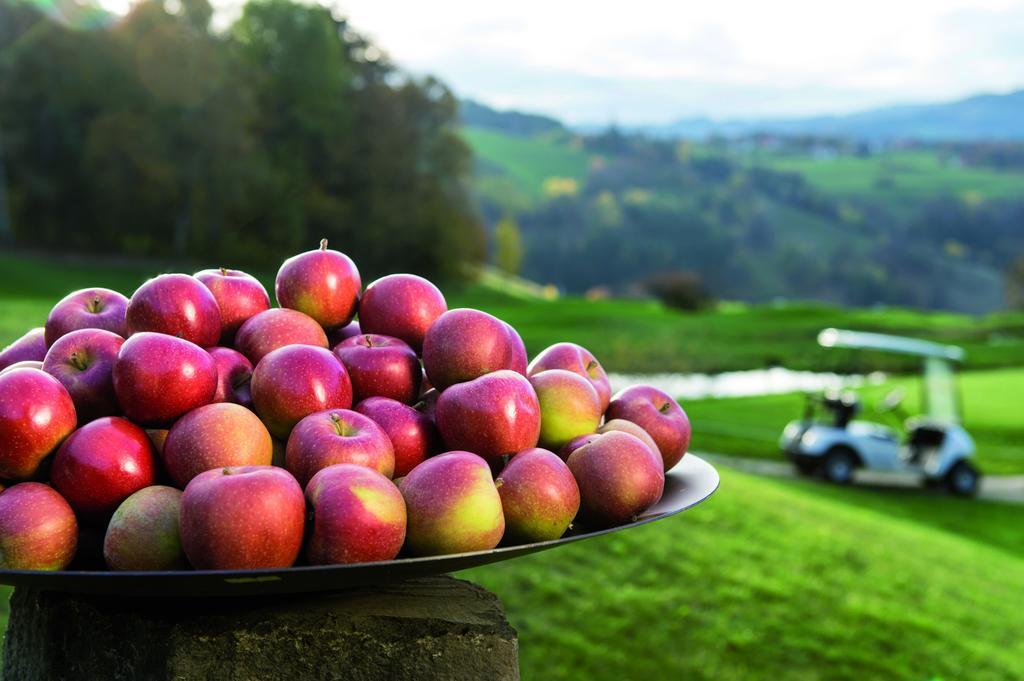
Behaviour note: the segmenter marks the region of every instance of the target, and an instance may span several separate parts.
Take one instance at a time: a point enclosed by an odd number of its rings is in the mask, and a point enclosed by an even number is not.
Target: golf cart
[[[840,484],[850,483],[857,468],[920,475],[926,485],[944,487],[954,494],[965,496],[976,494],[981,473],[969,462],[975,451],[974,441],[961,425],[954,366],[965,357],[961,348],[908,338],[871,333],[826,329],[817,336],[821,346],[875,350],[914,355],[923,358],[922,403],[923,414],[910,418],[900,418],[904,391],[898,388],[889,393],[877,407],[877,412],[897,415],[905,435],[882,424],[853,420],[862,407],[854,392],[831,391],[821,396],[809,395],[804,417],[787,425],[779,444],[801,473],[808,475],[820,474],[829,481]]]

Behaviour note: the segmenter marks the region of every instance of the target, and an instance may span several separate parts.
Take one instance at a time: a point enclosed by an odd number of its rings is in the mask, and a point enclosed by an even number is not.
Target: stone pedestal
[[[452,679],[500,681],[518,678],[518,636],[507,621],[496,596],[474,584],[449,577],[435,577],[326,595],[279,596],[239,599],[123,599],[81,596],[17,589],[12,597],[10,619],[4,646],[3,677],[6,681],[159,681],[254,681]]]

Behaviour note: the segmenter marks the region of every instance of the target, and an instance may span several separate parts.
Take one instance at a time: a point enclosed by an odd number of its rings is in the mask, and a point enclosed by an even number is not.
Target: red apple
[[[118,414],[119,410],[113,385],[113,368],[124,339],[115,333],[99,329],[80,329],[65,334],[52,344],[43,363],[43,370],[58,379],[67,390],[74,403],[80,424],[99,417]]]
[[[385,561],[396,557],[404,542],[406,531],[406,507],[401,493],[391,480],[377,472],[362,466],[341,463],[329,466],[321,470],[310,480],[305,493],[306,499],[312,510],[306,554],[311,564],[334,564]]]
[[[625,432],[635,436],[646,444],[653,453],[660,457],[658,446],[647,432],[637,424],[623,419],[614,419],[602,424],[595,432],[578,436],[572,439],[557,452],[561,459],[567,460],[570,454],[581,446],[591,441],[601,434],[613,431]]]
[[[257,416],[247,408],[231,403],[216,403],[202,406],[182,416],[171,428],[163,447],[163,459],[167,472],[176,485],[183,488],[192,479],[206,470],[231,466],[267,466],[272,464],[272,443],[270,434]]]
[[[220,311],[221,327],[220,342],[229,345],[234,341],[235,335],[242,323],[259,313],[270,308],[270,298],[264,286],[254,277],[242,271],[223,268],[203,270],[192,275],[209,289],[217,303]]]
[[[223,347],[208,348],[208,352],[215,362],[218,377],[216,390],[212,401],[216,403],[226,402],[239,404],[248,408],[252,408],[251,385],[251,379],[254,367],[250,361],[242,354],[232,349]]]
[[[534,448],[515,454],[501,472],[495,482],[500,495],[506,523],[506,537],[516,543],[527,543],[559,539],[568,528],[577,514],[580,504],[580,493],[576,482],[566,463],[552,452],[544,449]]]
[[[404,476],[420,463],[440,450],[440,438],[432,419],[416,409],[393,399],[382,397],[372,397],[358,403],[354,410],[370,418],[382,428],[392,443],[395,458],[394,477]]]
[[[528,367],[528,375],[532,376],[543,371],[554,369],[561,369],[571,371],[587,379],[593,386],[597,392],[600,400],[602,413],[606,410],[610,400],[611,393],[609,380],[605,371],[593,354],[584,348],[574,343],[562,342],[548,347],[535,357]]]
[[[150,426],[166,425],[195,408],[211,402],[217,389],[217,369],[213,358],[202,348],[184,339],[158,333],[142,332],[133,335],[122,345],[113,369],[114,389],[122,412],[135,423]]]
[[[664,473],[660,457],[638,438],[620,430],[598,435],[577,449],[569,456],[567,464],[578,484],[581,497],[581,515],[589,523],[601,526],[615,525],[633,521],[645,510],[661,498],[664,486]]]
[[[140,489],[155,484],[156,474],[155,454],[151,442],[143,429],[121,417],[104,417],[82,426],[68,437],[56,453],[51,472],[51,481],[55,489],[64,496],[79,516],[93,519],[108,518],[127,497]]]
[[[27,368],[39,370],[43,370],[43,361],[23,360],[14,363],[0,370],[0,376],[10,371],[18,369],[27,369]]]
[[[188,564],[181,546],[179,526],[179,516],[182,492],[172,487],[155,485],[137,491],[122,502],[113,515],[107,528],[103,545],[104,560],[109,569],[117,571],[166,571],[187,569]]]
[[[636,423],[648,433],[657,445],[664,462],[664,470],[668,471],[680,461],[689,447],[691,436],[691,424],[686,414],[676,401],[664,392],[652,386],[644,385],[636,385],[622,390],[613,397],[606,414],[607,419],[624,419]]]
[[[349,338],[363,334],[358,321],[354,321],[344,326],[336,327],[327,330],[327,334],[329,346],[332,350],[343,341]]]
[[[134,292],[127,306],[126,319],[129,334],[143,332],[157,332],[181,338],[203,347],[216,345],[221,333],[221,314],[216,300],[210,290],[194,277],[183,274],[163,274],[147,281]]]
[[[407,526],[406,547],[414,555],[425,556],[489,550],[497,546],[503,536],[505,524],[500,497],[487,462],[471,452],[453,451],[426,460],[410,472],[402,481],[400,487],[407,509]]]
[[[395,458],[392,443],[385,432],[368,417],[348,409],[331,409],[306,416],[295,427],[288,438],[286,450],[286,468],[294,475],[301,485],[305,485],[319,471],[333,464],[346,463],[358,465],[373,469],[390,478],[394,474]]]
[[[52,308],[45,325],[46,345],[51,346],[61,337],[72,331],[83,329],[102,329],[123,337],[128,335],[126,316],[129,300],[119,292],[104,288],[89,288],[76,291],[67,295]]]
[[[276,308],[259,313],[242,324],[235,337],[235,348],[244,355],[255,365],[265,356],[274,350],[291,345],[309,345],[324,348],[328,347],[327,337],[322,327],[311,317],[295,310]]]
[[[45,356],[47,349],[43,327],[37,327],[27,332],[0,351],[0,372],[16,363],[24,361],[42,361]]]
[[[442,391],[454,384],[471,380],[485,374],[504,369],[508,369],[524,374],[526,369],[525,352],[521,338],[508,324],[486,313],[472,309],[461,308],[444,312],[428,330],[423,343],[423,364],[432,385]]]
[[[255,368],[251,383],[252,396],[255,409],[272,434],[279,439],[286,439],[294,426],[303,418],[313,413],[330,409],[349,409],[352,405],[352,389],[348,373],[340,360],[327,349],[304,345],[294,345],[277,349],[265,356]]]
[[[26,482],[11,487],[0,492],[0,569],[13,570],[62,570],[70,564],[76,552],[78,529],[76,518],[71,508],[62,496],[50,487],[40,483]]]
[[[536,446],[541,428],[541,414],[539,401],[533,388],[523,375],[508,370],[501,370],[453,386],[441,393],[436,406],[436,424],[446,447],[471,451],[492,462],[498,461],[503,457]]]
[[[9,370],[0,375],[0,479],[23,480],[34,476],[41,462],[76,428],[77,419],[73,401],[64,386],[52,376],[38,369],[22,368]]]
[[[441,291],[430,281],[412,274],[392,274],[372,282],[365,290],[359,306],[360,325],[364,333],[387,335],[399,338],[418,352],[421,350],[426,332],[436,319],[447,311],[447,303]]]
[[[539,441],[542,446],[557,450],[576,436],[593,432],[601,422],[603,411],[599,397],[593,386],[586,378],[567,370],[551,369],[533,375],[529,380],[537,395],[541,411],[541,428]]]
[[[343,253],[327,248],[328,240],[322,239],[319,250],[310,251],[291,257],[283,263],[276,277],[275,294],[280,306],[300,311],[315,319],[322,327],[329,328],[348,324],[356,314],[360,291],[362,287],[359,273],[353,261]]]
[[[374,396],[388,397],[407,404],[414,402],[418,398],[422,371],[419,360],[414,350],[401,340],[388,336],[366,334],[346,339],[333,350],[345,365],[352,381],[353,397],[355,403]]]
[[[181,544],[188,559],[194,568],[205,570],[243,570],[290,567],[298,557],[303,541],[305,503],[302,489],[287,470],[271,466],[244,466],[213,469],[196,476],[185,489],[181,500],[180,521]]]

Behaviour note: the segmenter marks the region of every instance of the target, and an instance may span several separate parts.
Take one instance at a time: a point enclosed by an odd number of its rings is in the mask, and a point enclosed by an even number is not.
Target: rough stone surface
[[[8,681],[102,680],[249,681],[448,679],[518,680],[518,635],[506,620],[497,597],[478,586],[448,577],[436,577],[327,595],[269,597],[258,599],[113,599],[17,589],[11,600],[11,614],[4,647],[4,679]]]

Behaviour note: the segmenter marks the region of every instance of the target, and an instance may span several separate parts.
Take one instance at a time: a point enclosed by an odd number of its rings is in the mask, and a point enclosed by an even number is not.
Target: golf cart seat
[[[841,429],[846,429],[854,417],[861,410],[861,404],[856,395],[851,392],[838,393],[830,392],[824,395],[822,399],[822,403],[828,410],[832,412],[834,420],[834,427]]]
[[[908,432],[907,451],[911,462],[921,462],[927,453],[937,450],[944,442],[946,435],[946,429],[941,425],[916,418],[907,420],[906,427]]]

